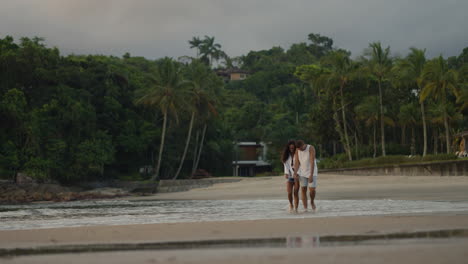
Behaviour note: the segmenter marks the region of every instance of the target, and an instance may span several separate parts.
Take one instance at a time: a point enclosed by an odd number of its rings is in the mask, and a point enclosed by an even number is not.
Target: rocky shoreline
[[[144,196],[151,195],[156,193],[181,192],[196,188],[202,188],[218,183],[240,182],[239,178],[209,178],[151,181],[124,181],[116,180],[89,182],[82,182],[76,185],[70,186],[63,186],[56,182],[42,183],[38,182],[24,173],[18,173],[14,179],[10,180],[0,180],[0,205],[17,204],[22,204],[36,202],[64,202],[81,200],[102,199],[110,199],[129,196]]]
[[[25,177],[17,178],[16,183],[9,181],[0,182],[0,204],[18,204],[44,201],[55,202],[63,202],[80,200],[99,199],[109,199],[128,196],[144,196],[151,195],[155,193],[181,192],[196,188],[205,188],[218,183],[228,183],[241,181],[241,178],[209,178],[193,180],[162,180],[155,182],[125,181],[91,182],[84,182],[79,185],[71,186],[63,186],[57,183],[40,183],[34,182],[30,179],[25,180]]]
[[[132,193],[119,188],[100,188],[89,190],[85,190],[78,187],[67,187],[56,184],[39,184],[19,185],[12,183],[2,183],[0,186],[0,204],[15,204],[37,202],[41,201],[60,202],[94,199],[107,199],[133,195]]]

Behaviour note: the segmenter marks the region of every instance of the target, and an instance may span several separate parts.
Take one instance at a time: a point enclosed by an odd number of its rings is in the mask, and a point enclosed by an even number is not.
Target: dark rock
[[[23,185],[34,184],[37,182],[34,179],[28,176],[24,173],[17,173],[16,178],[16,184],[19,185]]]
[[[43,195],[43,200],[49,201],[53,200],[53,194],[49,192],[45,192]]]

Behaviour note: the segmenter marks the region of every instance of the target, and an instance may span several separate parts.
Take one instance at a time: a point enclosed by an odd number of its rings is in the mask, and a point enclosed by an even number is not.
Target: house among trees
[[[219,70],[216,72],[218,76],[222,77],[223,78],[225,82],[234,81],[238,81],[246,79],[250,73],[247,71],[236,68],[232,68],[234,69],[220,70]]]
[[[258,143],[254,142],[238,142],[236,148],[235,155],[234,159],[232,163],[234,176],[248,176],[252,177],[259,173],[271,171],[271,164],[266,161],[267,148],[266,144],[262,142]]]

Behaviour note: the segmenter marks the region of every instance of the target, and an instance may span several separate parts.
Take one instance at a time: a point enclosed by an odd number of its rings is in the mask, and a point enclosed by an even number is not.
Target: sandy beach
[[[468,200],[468,177],[458,177],[410,176],[347,176],[328,174],[321,174],[318,179],[317,200],[368,199],[422,200],[432,200],[459,201]],[[232,183],[221,183],[207,188],[195,189],[185,192],[167,193],[163,193],[152,196],[133,198],[136,199],[165,199],[169,200],[204,199],[277,199],[286,198],[285,179],[279,176],[276,177],[243,178],[241,181]]]
[[[0,231],[0,248],[5,249],[68,245],[93,244],[142,243],[228,239],[293,237],[337,235],[352,235],[383,234],[437,230],[468,229],[468,211],[453,213],[430,213],[410,215],[390,215],[302,218],[300,213],[296,219],[272,219],[241,221],[216,221],[189,223],[170,223],[116,226],[91,226],[27,230],[8,230]],[[0,258],[1,263],[83,263],[127,263],[131,261],[138,263],[237,263],[241,261],[249,263],[280,263],[313,259],[321,263],[359,263],[389,263],[399,261],[407,263],[423,262],[428,263],[465,263],[468,255],[468,238],[457,238],[444,240],[403,242],[389,245],[343,246],[338,249],[331,247],[283,249],[228,249],[224,250],[208,249],[189,250],[108,252],[69,254],[53,254]],[[389,176],[369,177],[329,175],[323,174],[319,179],[317,193],[317,204],[320,210],[320,200],[367,199],[417,200],[464,202],[468,201],[468,177],[419,177]],[[130,197],[135,200],[154,199],[162,200],[213,199],[233,200],[238,199],[247,199],[253,202],[257,199],[284,199],[287,206],[284,182],[282,177],[245,178],[238,182],[216,184],[210,187],[175,193],[164,193],[143,197]]]

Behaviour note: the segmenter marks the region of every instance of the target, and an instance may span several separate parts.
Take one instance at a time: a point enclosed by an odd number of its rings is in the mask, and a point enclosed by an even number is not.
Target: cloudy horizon
[[[468,18],[465,14],[468,9],[468,1],[454,0],[441,1],[429,0],[395,1],[369,0],[358,0],[352,1],[340,0],[318,1],[296,0],[287,1],[271,0],[246,1],[202,0],[193,1],[187,0],[136,0],[132,1],[118,0],[4,0],[0,5],[0,38],[10,35],[17,39],[21,37],[44,37],[48,46],[57,46],[63,54],[99,54],[121,56],[127,52],[135,56],[142,56],[152,59],[166,56],[177,57],[185,55],[194,56],[196,51],[189,49],[188,40],[195,36],[214,36],[216,42],[222,45],[222,49],[231,57],[244,55],[253,50],[269,49],[274,46],[280,46],[286,50],[293,43],[306,42],[308,33],[317,33],[333,38],[335,47],[351,50],[353,57],[360,55],[370,42],[379,41],[385,46],[391,46],[392,55],[405,55],[410,47],[425,48],[429,57],[441,55],[445,57],[459,55],[468,44],[468,32],[465,28],[468,23]]]

